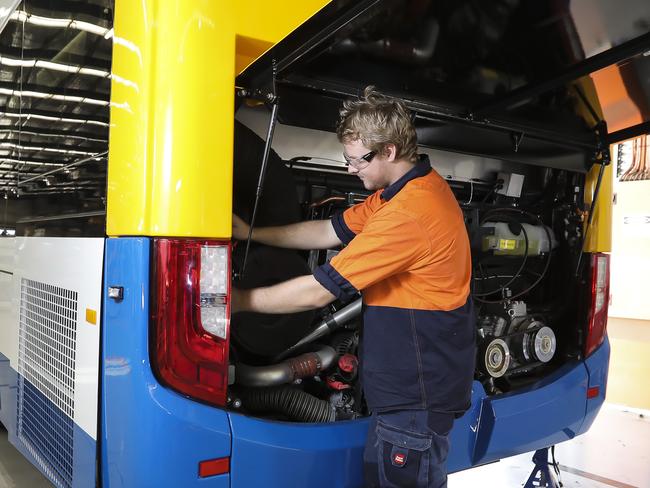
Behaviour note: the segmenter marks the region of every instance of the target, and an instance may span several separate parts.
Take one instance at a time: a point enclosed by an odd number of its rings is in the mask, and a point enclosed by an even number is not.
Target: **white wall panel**
[[[104,242],[104,238],[69,238],[21,237],[16,239],[16,255],[13,292],[14,309],[19,309],[21,297],[21,285],[24,293],[27,284],[40,283],[47,285],[46,290],[56,287],[76,293],[77,305],[74,368],[75,372],[73,396],[74,400],[73,421],[95,440],[96,434],[98,393],[102,271]],[[13,369],[19,370],[18,322],[25,319],[17,312],[18,320],[14,321],[15,330],[9,338],[14,344],[10,357]],[[94,312],[96,319],[94,324],[87,321],[86,310]],[[31,308],[40,310],[38,303]],[[28,338],[23,337],[23,345]]]
[[[17,320],[15,314],[15,307],[12,307],[14,273],[15,265],[15,238],[2,237],[0,240],[0,353],[11,359],[15,359],[17,351],[17,341],[14,335],[17,325]]]

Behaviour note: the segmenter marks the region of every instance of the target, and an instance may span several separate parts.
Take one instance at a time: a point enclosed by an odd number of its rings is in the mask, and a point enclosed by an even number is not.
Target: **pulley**
[[[488,345],[485,350],[484,359],[485,368],[489,375],[495,378],[503,376],[510,366],[511,356],[509,348],[507,344],[504,340],[495,337]]]
[[[553,357],[555,353],[557,344],[555,335],[552,329],[548,326],[544,326],[533,332],[524,334],[523,345],[523,354],[525,359],[530,362],[539,361],[545,363],[549,362]],[[529,328],[541,324],[538,322],[532,322]]]

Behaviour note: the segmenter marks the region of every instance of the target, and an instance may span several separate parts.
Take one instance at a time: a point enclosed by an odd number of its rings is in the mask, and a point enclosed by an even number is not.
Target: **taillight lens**
[[[228,357],[230,310],[230,244],[218,241],[170,239],[155,239],[153,257],[152,336],[152,365],[163,383],[181,393],[214,405],[224,406],[226,402],[228,379]]]
[[[607,321],[609,300],[610,264],[610,256],[607,254],[597,253],[591,255],[591,303],[588,314],[587,335],[584,352],[586,357],[590,355],[603,341],[605,336]]]

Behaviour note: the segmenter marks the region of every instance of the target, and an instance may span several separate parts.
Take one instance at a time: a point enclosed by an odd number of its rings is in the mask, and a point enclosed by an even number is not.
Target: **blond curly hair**
[[[363,97],[345,101],[339,113],[340,117],[337,126],[337,137],[342,144],[360,140],[366,148],[385,155],[387,144],[393,144],[396,148],[396,159],[404,159],[415,163],[417,159],[417,136],[409,111],[401,101],[386,96],[377,91],[374,86],[369,86],[364,89]]]

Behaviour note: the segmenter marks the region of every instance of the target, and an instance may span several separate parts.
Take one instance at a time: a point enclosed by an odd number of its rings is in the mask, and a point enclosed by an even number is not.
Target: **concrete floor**
[[[650,419],[649,412],[631,411],[627,408],[606,403],[589,431],[585,434],[556,447],[556,459],[560,465],[561,480],[565,488],[650,488]],[[500,462],[449,475],[449,488],[465,488],[488,487],[493,488],[522,487],[533,469],[532,453],[506,458]]]
[[[609,336],[612,347],[607,397],[607,401],[588,433],[556,447],[556,458],[561,466],[561,480],[566,488],[650,488],[650,389],[647,385],[650,374],[650,322],[610,318],[608,325]],[[499,488],[520,487],[524,485],[532,469],[532,452],[510,458],[485,466],[450,475],[449,488],[474,488],[478,487]],[[6,430],[0,425],[0,488],[51,488],[50,483],[8,443]]]
[[[6,429],[0,423],[0,488],[52,488],[52,484],[30,463],[8,442]]]

